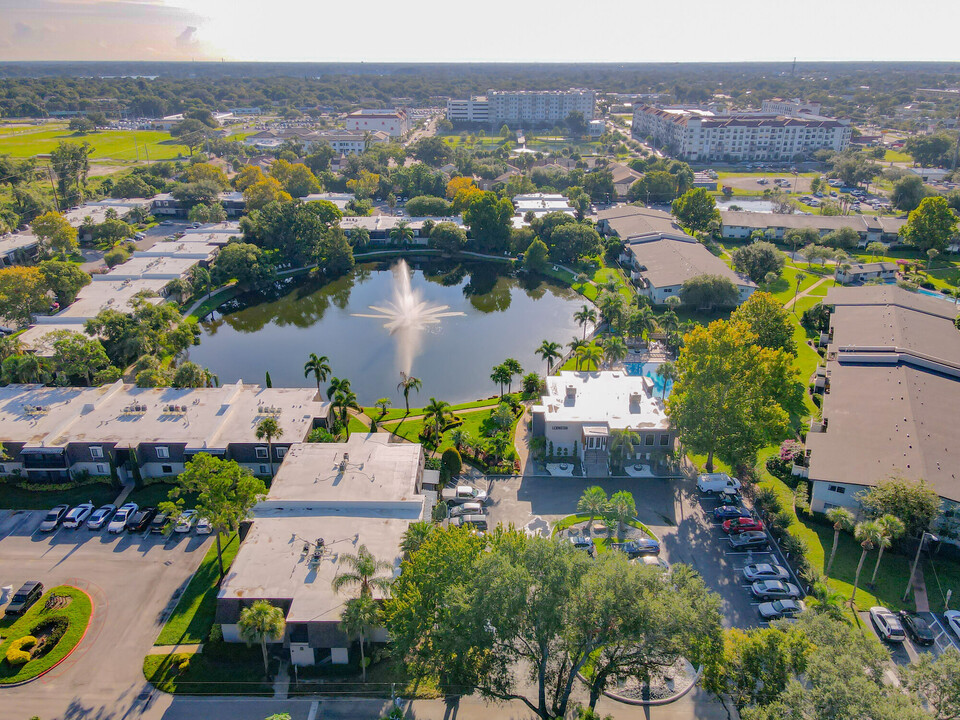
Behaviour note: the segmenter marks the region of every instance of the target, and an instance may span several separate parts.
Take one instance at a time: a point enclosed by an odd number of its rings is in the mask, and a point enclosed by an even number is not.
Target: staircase
[[[604,449],[585,449],[582,463],[584,476],[589,477],[605,477],[609,475],[608,452]]]

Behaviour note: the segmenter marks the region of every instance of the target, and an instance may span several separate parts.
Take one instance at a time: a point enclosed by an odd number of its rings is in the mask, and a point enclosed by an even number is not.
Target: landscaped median
[[[89,596],[83,591],[75,587],[63,585],[55,587],[48,591],[20,618],[4,618],[0,623],[0,685],[15,685],[34,679],[46,673],[66,658],[76,647],[84,637],[92,614],[93,604]]]
[[[556,522],[552,531],[552,536],[555,537],[559,533],[573,526],[590,520],[591,516],[585,513],[580,513],[567,516]],[[624,525],[640,530],[650,538],[659,544],[661,539],[647,526],[637,519],[624,521]],[[607,551],[607,545],[611,540],[615,530],[615,526],[608,531],[608,537],[604,538],[593,537],[594,545],[598,553]],[[594,520],[605,520],[599,516],[594,516]]]

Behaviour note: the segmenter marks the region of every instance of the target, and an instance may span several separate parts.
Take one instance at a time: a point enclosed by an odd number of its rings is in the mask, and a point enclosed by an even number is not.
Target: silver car
[[[81,527],[96,507],[90,502],[86,502],[78,505],[68,512],[63,521],[63,527],[73,529]]]
[[[747,565],[743,569],[743,573],[744,579],[752,583],[761,580],[773,580],[786,581],[790,579],[790,575],[788,571],[781,566],[768,563],[756,563]]]

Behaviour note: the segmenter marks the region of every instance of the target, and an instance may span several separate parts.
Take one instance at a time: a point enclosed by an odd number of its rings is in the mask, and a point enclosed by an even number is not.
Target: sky
[[[894,60],[960,61],[956,30],[960,23],[960,0],[835,0],[819,3],[772,0],[684,0],[680,2],[617,0],[597,6],[582,0],[487,0],[481,3],[454,3],[447,0],[365,0],[355,3],[336,0],[15,0],[0,0],[0,60],[199,60],[353,62],[612,62],[769,61]]]

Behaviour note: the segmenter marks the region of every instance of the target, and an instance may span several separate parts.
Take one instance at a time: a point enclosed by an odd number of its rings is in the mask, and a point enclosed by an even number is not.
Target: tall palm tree
[[[582,369],[590,370],[591,366],[595,371],[599,366],[602,356],[601,348],[594,345],[587,345],[579,348],[576,353]]]
[[[414,553],[418,551],[437,526],[433,523],[425,521],[419,521],[410,524],[404,532],[401,539],[400,548],[405,558],[409,558]]]
[[[581,347],[587,346],[587,342],[579,338],[573,337],[572,341],[566,344],[574,355],[576,362],[575,366],[578,371],[580,368],[580,359],[577,352]]]
[[[326,393],[328,400],[331,400],[337,392],[344,393],[351,391],[351,385],[349,379],[344,378],[344,379],[333,377],[328,388]]]
[[[861,556],[857,568],[850,601],[851,605],[853,605],[858,587],[860,574],[865,560],[868,553],[880,543],[882,535],[882,529],[880,525],[877,521],[869,520],[857,524],[854,530],[854,536],[860,543],[862,550]]]
[[[553,341],[543,340],[540,346],[535,350],[535,354],[539,355],[547,364],[547,376],[552,372],[553,361],[561,357],[560,344]]]
[[[612,367],[623,360],[627,357],[628,350],[623,340],[619,337],[611,337],[606,343],[603,352],[604,358],[608,366]]]
[[[405,401],[406,413],[408,416],[410,412],[409,403],[409,394],[412,389],[419,392],[422,386],[422,381],[418,378],[411,375],[401,372],[401,381],[397,387],[398,391],[402,392]]]
[[[439,445],[443,429],[449,420],[453,418],[453,414],[449,403],[431,397],[429,403],[424,409],[424,423],[431,431]]]
[[[617,520],[617,533],[618,539],[623,538],[623,526],[629,520],[633,519],[636,515],[636,508],[634,499],[631,493],[626,491],[618,491],[611,496],[609,504],[609,513]]]
[[[490,378],[495,384],[499,384],[500,390],[500,396],[502,399],[504,392],[504,385],[511,381],[512,376],[508,368],[503,363],[494,367],[492,372]]]
[[[826,514],[828,519],[833,523],[834,531],[834,538],[831,552],[824,575],[828,578],[830,573],[838,545],[839,536],[841,531],[851,531],[855,524],[855,518],[851,511],[842,507],[836,507],[828,510]]]
[[[256,600],[251,606],[241,611],[238,623],[238,631],[241,637],[250,645],[257,643],[261,645],[265,672],[265,676],[269,676],[269,667],[267,649],[267,641],[272,640],[276,641],[283,637],[285,626],[285,618],[282,609],[273,605],[268,600]]]
[[[397,244],[405,245],[412,241],[414,237],[414,232],[413,230],[406,221],[402,221],[389,231],[390,240]]]
[[[890,547],[893,541],[901,536],[905,531],[905,524],[896,516],[890,514],[886,514],[877,520],[881,528],[878,556],[870,583],[872,587],[875,583],[877,574],[884,551],[886,548]]]
[[[577,511],[581,513],[589,513],[588,530],[592,529],[594,519],[605,514],[608,504],[608,498],[606,493],[601,486],[593,486],[586,489],[578,500]]]
[[[627,457],[633,454],[636,447],[640,445],[641,440],[638,434],[628,429],[610,431],[609,445],[608,447],[611,464],[616,471],[622,473]]]
[[[332,404],[333,409],[339,413],[339,419],[347,438],[349,438],[349,410],[353,409],[359,412],[361,411],[357,397],[349,388],[346,392],[337,392],[333,399]]]
[[[393,566],[388,562],[377,559],[369,551],[365,545],[361,545],[356,555],[342,554],[339,561],[341,565],[347,566],[348,570],[339,572],[332,582],[332,587],[336,593],[345,588],[355,586],[359,588],[359,596],[372,597],[374,588],[386,593],[391,584],[391,579],[384,577],[377,577],[378,573],[386,571],[392,571]]]
[[[630,313],[627,325],[628,332],[631,337],[635,337],[642,338],[653,330],[655,326],[655,317],[651,307],[647,305],[643,305]]]
[[[673,381],[675,382],[678,378],[677,366],[672,362],[667,361],[659,364],[656,371],[656,375],[663,381],[662,392],[662,398],[664,400],[668,382]]]
[[[792,305],[792,310],[796,316],[796,301],[798,296],[799,288],[802,283],[807,277],[806,273],[801,272],[797,272],[795,279],[796,281],[795,292],[795,296]]]
[[[817,582],[813,587],[811,596],[807,598],[808,607],[815,613],[828,615],[834,619],[839,620],[843,618],[843,603],[844,597],[842,593],[834,590],[825,582]]]
[[[619,328],[622,319],[624,307],[624,297],[618,294],[605,292],[597,299],[597,304],[600,309],[601,315],[611,329]]]
[[[522,375],[523,369],[519,361],[513,358],[507,358],[502,364],[510,374],[510,378],[508,381],[508,392],[512,394],[512,380],[515,375]]]
[[[657,323],[663,331],[668,333],[676,331],[679,326],[679,318],[673,310],[668,310],[657,318]]]
[[[597,317],[596,310],[587,305],[583,305],[582,309],[574,313],[574,318],[577,323],[583,327],[583,338],[585,341],[586,328],[589,323],[596,323]]]
[[[283,429],[274,417],[266,417],[256,426],[256,437],[259,439],[266,439],[268,444],[268,450],[271,478],[274,474],[274,468],[272,446],[273,439],[282,437],[283,433]]]
[[[318,398],[320,395],[320,388],[321,382],[325,382],[331,371],[328,357],[324,355],[319,356],[312,352],[304,366],[304,376],[309,377],[312,373],[316,381]]]
[[[340,629],[349,636],[357,636],[359,641],[361,660],[362,682],[366,682],[366,672],[365,641],[369,628],[376,626],[379,620],[379,608],[376,602],[369,596],[361,596],[347,601],[344,605],[339,625]]]

